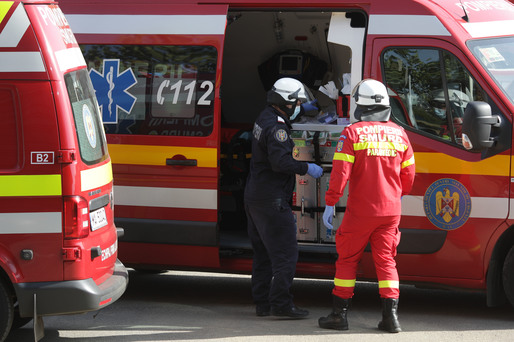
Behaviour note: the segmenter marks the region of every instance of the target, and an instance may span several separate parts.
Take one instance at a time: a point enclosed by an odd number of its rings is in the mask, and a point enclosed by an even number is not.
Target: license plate
[[[108,223],[106,215],[105,210],[104,208],[101,208],[90,213],[91,228],[92,232],[107,225]]]

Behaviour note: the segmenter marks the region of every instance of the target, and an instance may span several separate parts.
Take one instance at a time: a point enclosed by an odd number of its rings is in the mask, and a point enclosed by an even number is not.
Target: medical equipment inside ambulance
[[[292,207],[296,220],[298,241],[322,243],[335,243],[335,232],[341,223],[346,204],[347,190],[337,205],[333,231],[328,229],[323,225],[321,217],[325,204],[324,195],[329,185],[333,156],[341,131],[350,123],[349,112],[350,74],[346,73],[337,79],[338,86],[333,80],[326,83],[327,63],[312,54],[299,50],[284,50],[272,56],[258,67],[260,79],[265,89],[270,88],[274,81],[282,77],[290,77],[298,79],[305,85],[307,100],[302,106],[301,114],[292,121],[293,128],[292,137],[295,144],[292,156],[297,160],[316,163],[324,168],[324,175],[319,179],[314,179],[305,175],[297,175]]]

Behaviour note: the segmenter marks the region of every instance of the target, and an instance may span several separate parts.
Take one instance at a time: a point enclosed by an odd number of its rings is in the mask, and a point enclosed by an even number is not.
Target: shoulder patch
[[[262,132],[262,128],[256,123],[255,122],[253,129],[253,136],[254,136],[256,140],[260,140],[260,139]]]
[[[284,142],[286,141],[288,137],[287,133],[284,129],[280,129],[276,131],[275,135],[275,139],[280,142]]]

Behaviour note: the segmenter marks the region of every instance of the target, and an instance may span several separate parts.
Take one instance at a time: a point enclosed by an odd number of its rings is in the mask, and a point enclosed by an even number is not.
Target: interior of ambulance
[[[362,51],[366,18],[363,12],[337,13],[339,21],[347,24],[346,37],[355,29],[357,39],[346,39],[346,44],[329,42],[329,30],[334,12],[326,11],[265,11],[231,10],[228,14],[223,56],[221,94],[222,120],[219,200],[220,216],[220,251],[228,255],[243,254],[252,249],[246,234],[246,219],[243,203],[244,187],[250,164],[252,129],[253,123],[266,104],[266,94],[276,80],[282,77],[290,77],[300,80],[307,88],[310,105],[306,105],[300,116],[294,120],[293,137],[300,150],[295,158],[306,161],[316,161],[325,167],[325,183],[330,172],[331,158],[322,158],[326,155],[330,155],[331,139],[336,143],[342,130],[349,122],[349,95],[351,91],[350,78],[352,71],[352,48],[359,57]],[[321,182],[306,191],[300,189],[303,177],[297,176],[297,187],[292,206],[297,222],[297,234],[303,257],[311,250],[317,253],[324,251],[329,255],[334,253],[329,246],[333,245],[334,239],[325,235],[323,224],[319,220],[322,196],[319,190]],[[360,74],[362,66],[359,61],[354,67]],[[314,156],[313,141],[317,147],[318,154]]]

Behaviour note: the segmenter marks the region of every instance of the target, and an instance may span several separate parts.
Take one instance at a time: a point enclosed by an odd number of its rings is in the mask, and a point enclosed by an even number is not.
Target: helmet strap
[[[373,106],[364,106],[358,105],[354,113],[355,119],[359,121],[378,121],[385,122],[389,121],[390,116],[391,112],[391,108],[388,106],[383,106],[379,105]]]
[[[292,111],[288,108],[284,106],[274,105],[275,104],[271,105],[274,109],[278,111],[280,117],[287,120],[288,123],[289,121],[289,119],[292,114],[293,114],[294,110],[294,108],[293,107]],[[287,114],[289,113],[286,111],[291,111],[291,114]]]
[[[289,108],[285,105],[282,105],[278,106],[277,104],[277,106],[287,117],[288,118],[292,116],[294,112],[295,108],[294,104],[292,107],[293,108]]]

